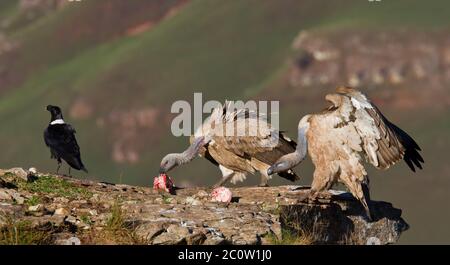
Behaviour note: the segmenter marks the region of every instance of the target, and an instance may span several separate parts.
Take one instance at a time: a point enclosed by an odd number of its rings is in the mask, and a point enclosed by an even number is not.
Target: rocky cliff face
[[[373,207],[375,212],[376,220],[370,224],[363,216],[363,209],[352,197],[345,193],[335,192],[324,194],[318,203],[309,204],[296,201],[298,195],[308,191],[303,188],[293,190],[294,186],[285,186],[264,188],[256,187],[233,188],[233,201],[228,204],[212,202],[207,188],[195,188],[177,189],[175,195],[155,191],[151,188],[78,180],[65,177],[38,173],[33,169],[27,170],[17,168],[8,170],[0,170],[0,244],[386,244],[395,243],[408,226],[402,218],[400,210],[385,202],[374,202]]]

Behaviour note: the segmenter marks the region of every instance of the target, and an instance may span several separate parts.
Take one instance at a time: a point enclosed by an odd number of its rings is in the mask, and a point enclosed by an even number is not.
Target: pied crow
[[[58,174],[62,161],[60,160],[63,159],[69,166],[69,176],[71,167],[77,170],[82,170],[88,172],[81,160],[80,154],[80,150],[75,137],[76,130],[69,124],[65,123],[61,110],[58,106],[48,105],[46,109],[51,113],[51,118],[50,123],[44,132],[44,137],[45,143],[50,149],[52,159],[56,159],[58,163],[56,173]]]

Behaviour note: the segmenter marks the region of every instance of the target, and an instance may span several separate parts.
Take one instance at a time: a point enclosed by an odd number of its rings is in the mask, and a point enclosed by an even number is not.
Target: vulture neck
[[[193,141],[193,142],[185,151],[179,154],[175,154],[177,161],[179,165],[185,164],[193,160],[198,154],[200,150],[201,146],[203,146],[203,138],[198,138]]]
[[[307,152],[307,141],[306,134],[308,127],[304,126],[306,127],[299,127],[298,130],[298,141],[297,145],[296,150],[294,153],[293,161],[294,165],[296,165],[303,161],[305,159]]]

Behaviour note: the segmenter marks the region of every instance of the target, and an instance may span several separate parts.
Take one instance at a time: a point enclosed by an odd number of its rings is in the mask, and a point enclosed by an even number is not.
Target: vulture
[[[76,130],[69,124],[65,123],[61,110],[58,106],[48,105],[46,109],[50,112],[51,116],[50,123],[44,132],[44,139],[45,143],[50,149],[52,159],[56,159],[58,164],[56,172],[58,174],[62,162],[62,158],[69,166],[69,176],[71,167],[77,170],[82,170],[87,173],[88,172],[81,160],[80,149],[75,137]]]
[[[214,187],[221,186],[230,180],[233,184],[239,181],[244,181],[248,173],[254,174],[258,171],[261,175],[261,181],[259,186],[267,186],[267,182],[272,177],[267,174],[268,168],[280,158],[284,155],[294,152],[296,148],[296,142],[286,137],[282,132],[272,128],[265,118],[254,111],[242,108],[238,109],[231,108],[230,102],[226,101],[224,105],[220,105],[213,110],[211,115],[196,131],[190,138],[190,146],[182,153],[169,154],[162,159],[160,166],[160,173],[162,174],[167,172],[176,166],[188,163],[198,155],[205,158],[215,165],[218,166],[222,173],[222,178]],[[278,171],[278,175],[292,181],[298,180],[300,178],[290,169]]]
[[[282,157],[268,169],[268,175],[293,168],[303,160],[308,152],[315,167],[312,184],[309,193],[303,199],[315,200],[319,192],[330,189],[337,182],[343,183],[348,189],[363,205],[369,220],[373,219],[370,207],[369,182],[368,176],[363,164],[364,159],[378,169],[387,169],[403,159],[413,172],[418,168],[422,169],[423,159],[419,153],[421,150],[417,143],[408,134],[388,120],[379,110],[363,93],[356,89],[347,87],[338,87],[335,93],[326,95],[325,99],[332,105],[320,113],[307,115],[300,120],[298,127],[298,145],[296,151]]]

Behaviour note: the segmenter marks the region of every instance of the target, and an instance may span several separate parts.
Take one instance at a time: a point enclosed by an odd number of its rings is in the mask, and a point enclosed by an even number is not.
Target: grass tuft
[[[119,202],[117,200],[111,208],[111,215],[108,219],[105,226],[102,230],[98,230],[90,229],[89,231],[82,235],[84,244],[120,244],[124,245],[137,244],[148,244],[145,240],[138,237],[135,232],[134,229],[130,223],[126,222],[124,215]]]
[[[314,242],[312,236],[307,233],[303,232],[294,233],[294,232],[284,229],[282,229],[282,232],[281,239],[276,236],[275,234],[271,233],[267,235],[268,242],[273,245],[312,245]]]
[[[31,222],[27,221],[15,221],[11,218],[3,217],[6,224],[0,228],[0,245],[47,245],[52,243],[51,236],[52,235],[51,231],[34,227],[32,227]]]
[[[32,196],[30,199],[26,200],[26,204],[29,206],[34,206],[39,204],[43,201],[42,200],[40,197],[36,196]]]

